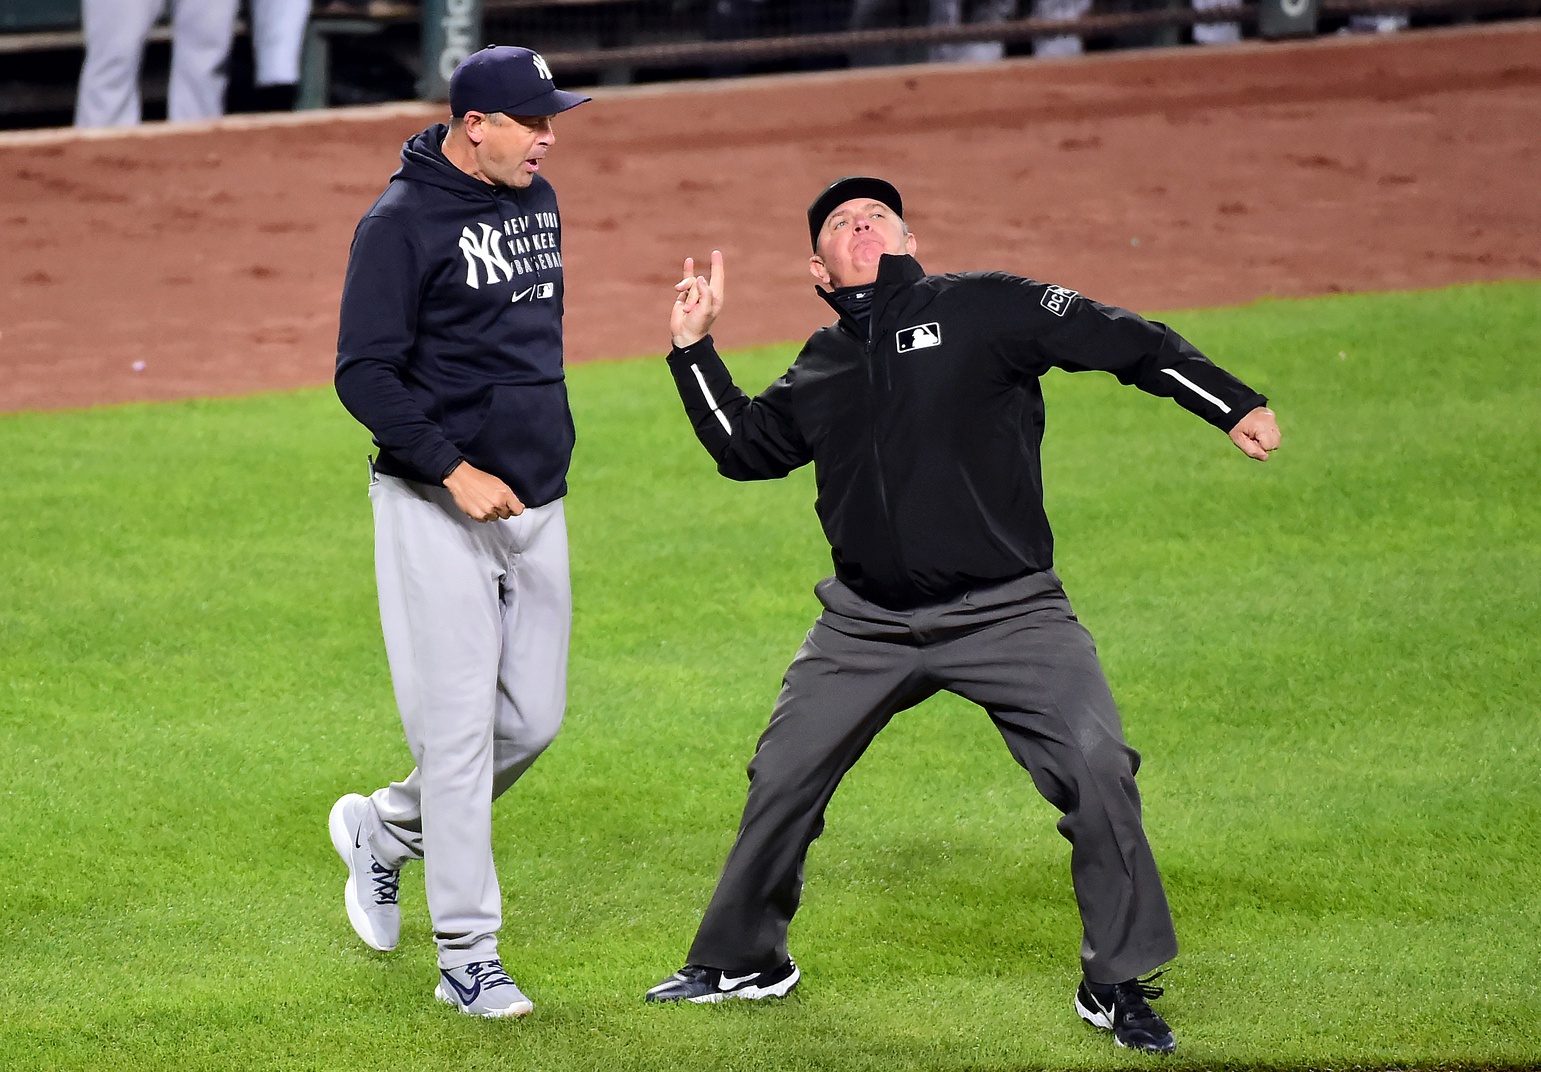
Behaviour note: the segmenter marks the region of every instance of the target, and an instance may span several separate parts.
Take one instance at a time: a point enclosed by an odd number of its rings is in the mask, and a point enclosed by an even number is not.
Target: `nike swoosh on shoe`
[[[472,986],[468,989],[461,984],[451,975],[444,972],[441,976],[444,981],[448,983],[460,998],[464,1004],[469,1004],[474,1001],[481,992],[482,986],[479,980],[473,982]]]

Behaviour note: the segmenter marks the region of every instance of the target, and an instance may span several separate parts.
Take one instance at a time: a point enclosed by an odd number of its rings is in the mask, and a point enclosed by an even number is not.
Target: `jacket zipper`
[[[890,536],[895,566],[900,573],[907,576],[908,572],[898,540],[887,492],[887,483],[880,444],[879,419],[885,408],[878,403],[887,399],[877,381],[876,355],[877,351],[878,309],[875,295],[868,326],[867,339],[863,348],[869,383],[869,396],[871,408],[870,441],[878,489],[879,501],[886,534]]]

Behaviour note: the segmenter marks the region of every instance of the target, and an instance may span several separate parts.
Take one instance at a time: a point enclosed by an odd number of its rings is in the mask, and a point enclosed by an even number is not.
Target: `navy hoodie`
[[[400,168],[356,228],[343,291],[335,384],[342,403],[374,435],[379,472],[436,485],[463,460],[504,480],[526,506],[540,506],[564,495],[574,436],[562,365],[563,287],[559,216],[554,189],[540,174],[524,190],[490,185],[460,171],[441,152],[448,127],[440,123],[406,141]]]

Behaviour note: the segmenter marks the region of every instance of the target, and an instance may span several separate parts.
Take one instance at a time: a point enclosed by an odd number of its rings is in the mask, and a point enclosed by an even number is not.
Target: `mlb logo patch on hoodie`
[[[516,290],[513,294],[511,300],[514,304],[526,300],[541,300],[551,298],[554,293],[554,283],[541,283],[522,290]]]
[[[897,352],[902,354],[919,349],[939,346],[942,342],[939,322],[929,323],[900,329],[896,334]]]

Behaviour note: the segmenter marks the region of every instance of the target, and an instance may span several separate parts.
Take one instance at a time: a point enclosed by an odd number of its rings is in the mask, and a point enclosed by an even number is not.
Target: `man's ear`
[[[907,232],[905,245],[906,251],[909,255],[915,255],[917,248],[917,241],[913,232]]]
[[[817,281],[825,286],[831,286],[831,279],[821,258],[817,253],[809,258],[809,271]]]
[[[485,125],[489,122],[487,114],[474,111],[467,111],[462,120],[464,130],[468,139],[475,145],[480,145],[485,137]]]

